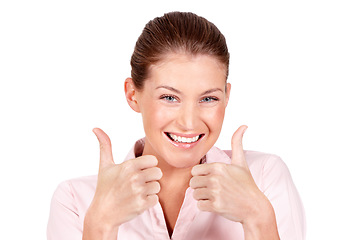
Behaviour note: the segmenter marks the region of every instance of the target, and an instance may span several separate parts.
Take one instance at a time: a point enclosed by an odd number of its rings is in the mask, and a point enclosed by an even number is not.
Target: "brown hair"
[[[170,12],[161,17],[157,17],[147,23],[136,43],[133,54],[131,58],[131,74],[135,87],[139,90],[143,88],[144,81],[148,76],[148,70],[150,66],[162,60],[165,55],[172,52],[177,53],[186,53],[194,55],[201,54],[213,56],[223,63],[226,69],[226,76],[228,76],[229,62],[229,54],[224,36],[215,25],[204,18],[200,17],[193,13],[179,12]]]

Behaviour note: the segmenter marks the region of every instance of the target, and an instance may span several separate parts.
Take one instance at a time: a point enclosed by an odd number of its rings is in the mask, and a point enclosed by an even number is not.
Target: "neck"
[[[189,182],[192,176],[191,173],[192,167],[186,168],[177,168],[168,164],[167,162],[161,159],[160,159],[158,163],[158,167],[162,170],[163,176],[160,180],[160,182],[161,186],[166,187],[186,188],[189,187]]]

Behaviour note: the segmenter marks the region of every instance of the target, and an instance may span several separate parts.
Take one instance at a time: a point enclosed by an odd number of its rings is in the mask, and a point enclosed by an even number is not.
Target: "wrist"
[[[242,223],[245,235],[245,240],[255,240],[257,239],[262,240],[266,239],[273,240],[279,239],[279,237],[274,210],[271,204],[268,199],[266,199],[258,204],[257,205],[250,216],[244,221]]]
[[[94,209],[90,207],[88,210],[84,219],[83,234],[83,240],[93,240],[98,239],[105,240],[116,239],[118,232],[118,230],[119,226],[110,224],[107,220],[100,216],[99,212]]]

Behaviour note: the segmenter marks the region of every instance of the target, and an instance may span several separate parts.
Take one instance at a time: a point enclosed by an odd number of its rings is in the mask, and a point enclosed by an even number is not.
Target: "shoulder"
[[[246,160],[248,165],[251,171],[251,168],[255,169],[260,168],[261,170],[265,169],[266,170],[269,168],[274,167],[278,169],[283,169],[281,170],[287,169],[287,167],[283,160],[278,155],[256,151],[248,150],[244,150]],[[228,157],[231,157],[233,151],[229,150],[224,150],[224,151]]]
[[[274,209],[281,239],[305,239],[306,225],[303,205],[298,192],[295,186],[289,170],[287,166],[279,156],[272,154],[255,151],[244,151],[245,155],[251,174],[260,190],[264,193],[271,203]],[[230,158],[231,155],[231,151],[224,151]]]
[[[97,180],[97,175],[93,175],[91,176],[87,176],[66,180],[60,183],[57,187],[54,193],[52,198],[52,202],[55,202],[77,211],[82,208],[85,208],[89,206],[95,192]]]
[[[288,168],[284,161],[278,155],[256,151],[248,150],[244,150],[245,157],[251,173],[257,185],[262,189],[266,187],[269,182],[279,181],[283,180],[291,181],[291,176]],[[231,157],[231,150],[223,150],[229,158]]]
[[[55,192],[55,194],[68,193],[68,192],[72,193],[77,192],[83,192],[91,190],[95,191],[97,180],[97,175],[93,175],[91,176],[87,176],[76,178],[66,180],[59,183],[57,188]]]
[[[51,201],[50,212],[47,227],[47,239],[81,239],[81,234],[83,230],[83,223],[86,212],[93,198],[96,186],[97,176],[88,176],[68,180],[61,182],[57,187],[54,193]]]
[[[245,151],[245,154],[247,162],[250,168],[259,168],[263,169],[261,170],[266,172],[275,169],[275,171],[286,171],[288,170],[287,166],[284,162],[280,156],[274,154],[255,151]]]
[[[246,151],[246,156],[247,160],[250,170],[253,175],[259,175],[259,178],[261,178],[261,187],[266,188],[275,183],[276,184],[278,183],[283,184],[283,182],[287,182],[292,183],[292,179],[288,168],[286,164],[281,157],[274,154],[265,153],[253,151]]]

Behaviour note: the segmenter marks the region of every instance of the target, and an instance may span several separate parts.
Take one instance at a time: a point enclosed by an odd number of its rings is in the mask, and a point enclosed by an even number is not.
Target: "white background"
[[[0,239],[47,239],[45,235],[51,197],[57,185],[63,180],[97,173],[99,149],[97,140],[91,130],[95,127],[100,127],[108,133],[112,141],[115,161],[121,162],[136,139],[143,136],[141,117],[129,108],[124,98],[123,85],[124,79],[130,75],[129,61],[136,40],[147,21],[166,12],[177,10],[194,12],[215,23],[226,37],[231,56],[229,83],[233,84],[231,99],[228,106],[222,134],[216,145],[223,149],[229,149],[231,134],[242,124],[247,124],[249,128],[245,135],[244,145],[246,149],[273,153],[281,156],[288,165],[305,206],[307,218],[307,239],[350,239],[351,191],[350,123],[351,37],[351,10],[349,1],[314,1],[308,0],[280,1],[198,1],[79,1],[75,0],[47,1],[13,1],[0,2],[0,185]]]

